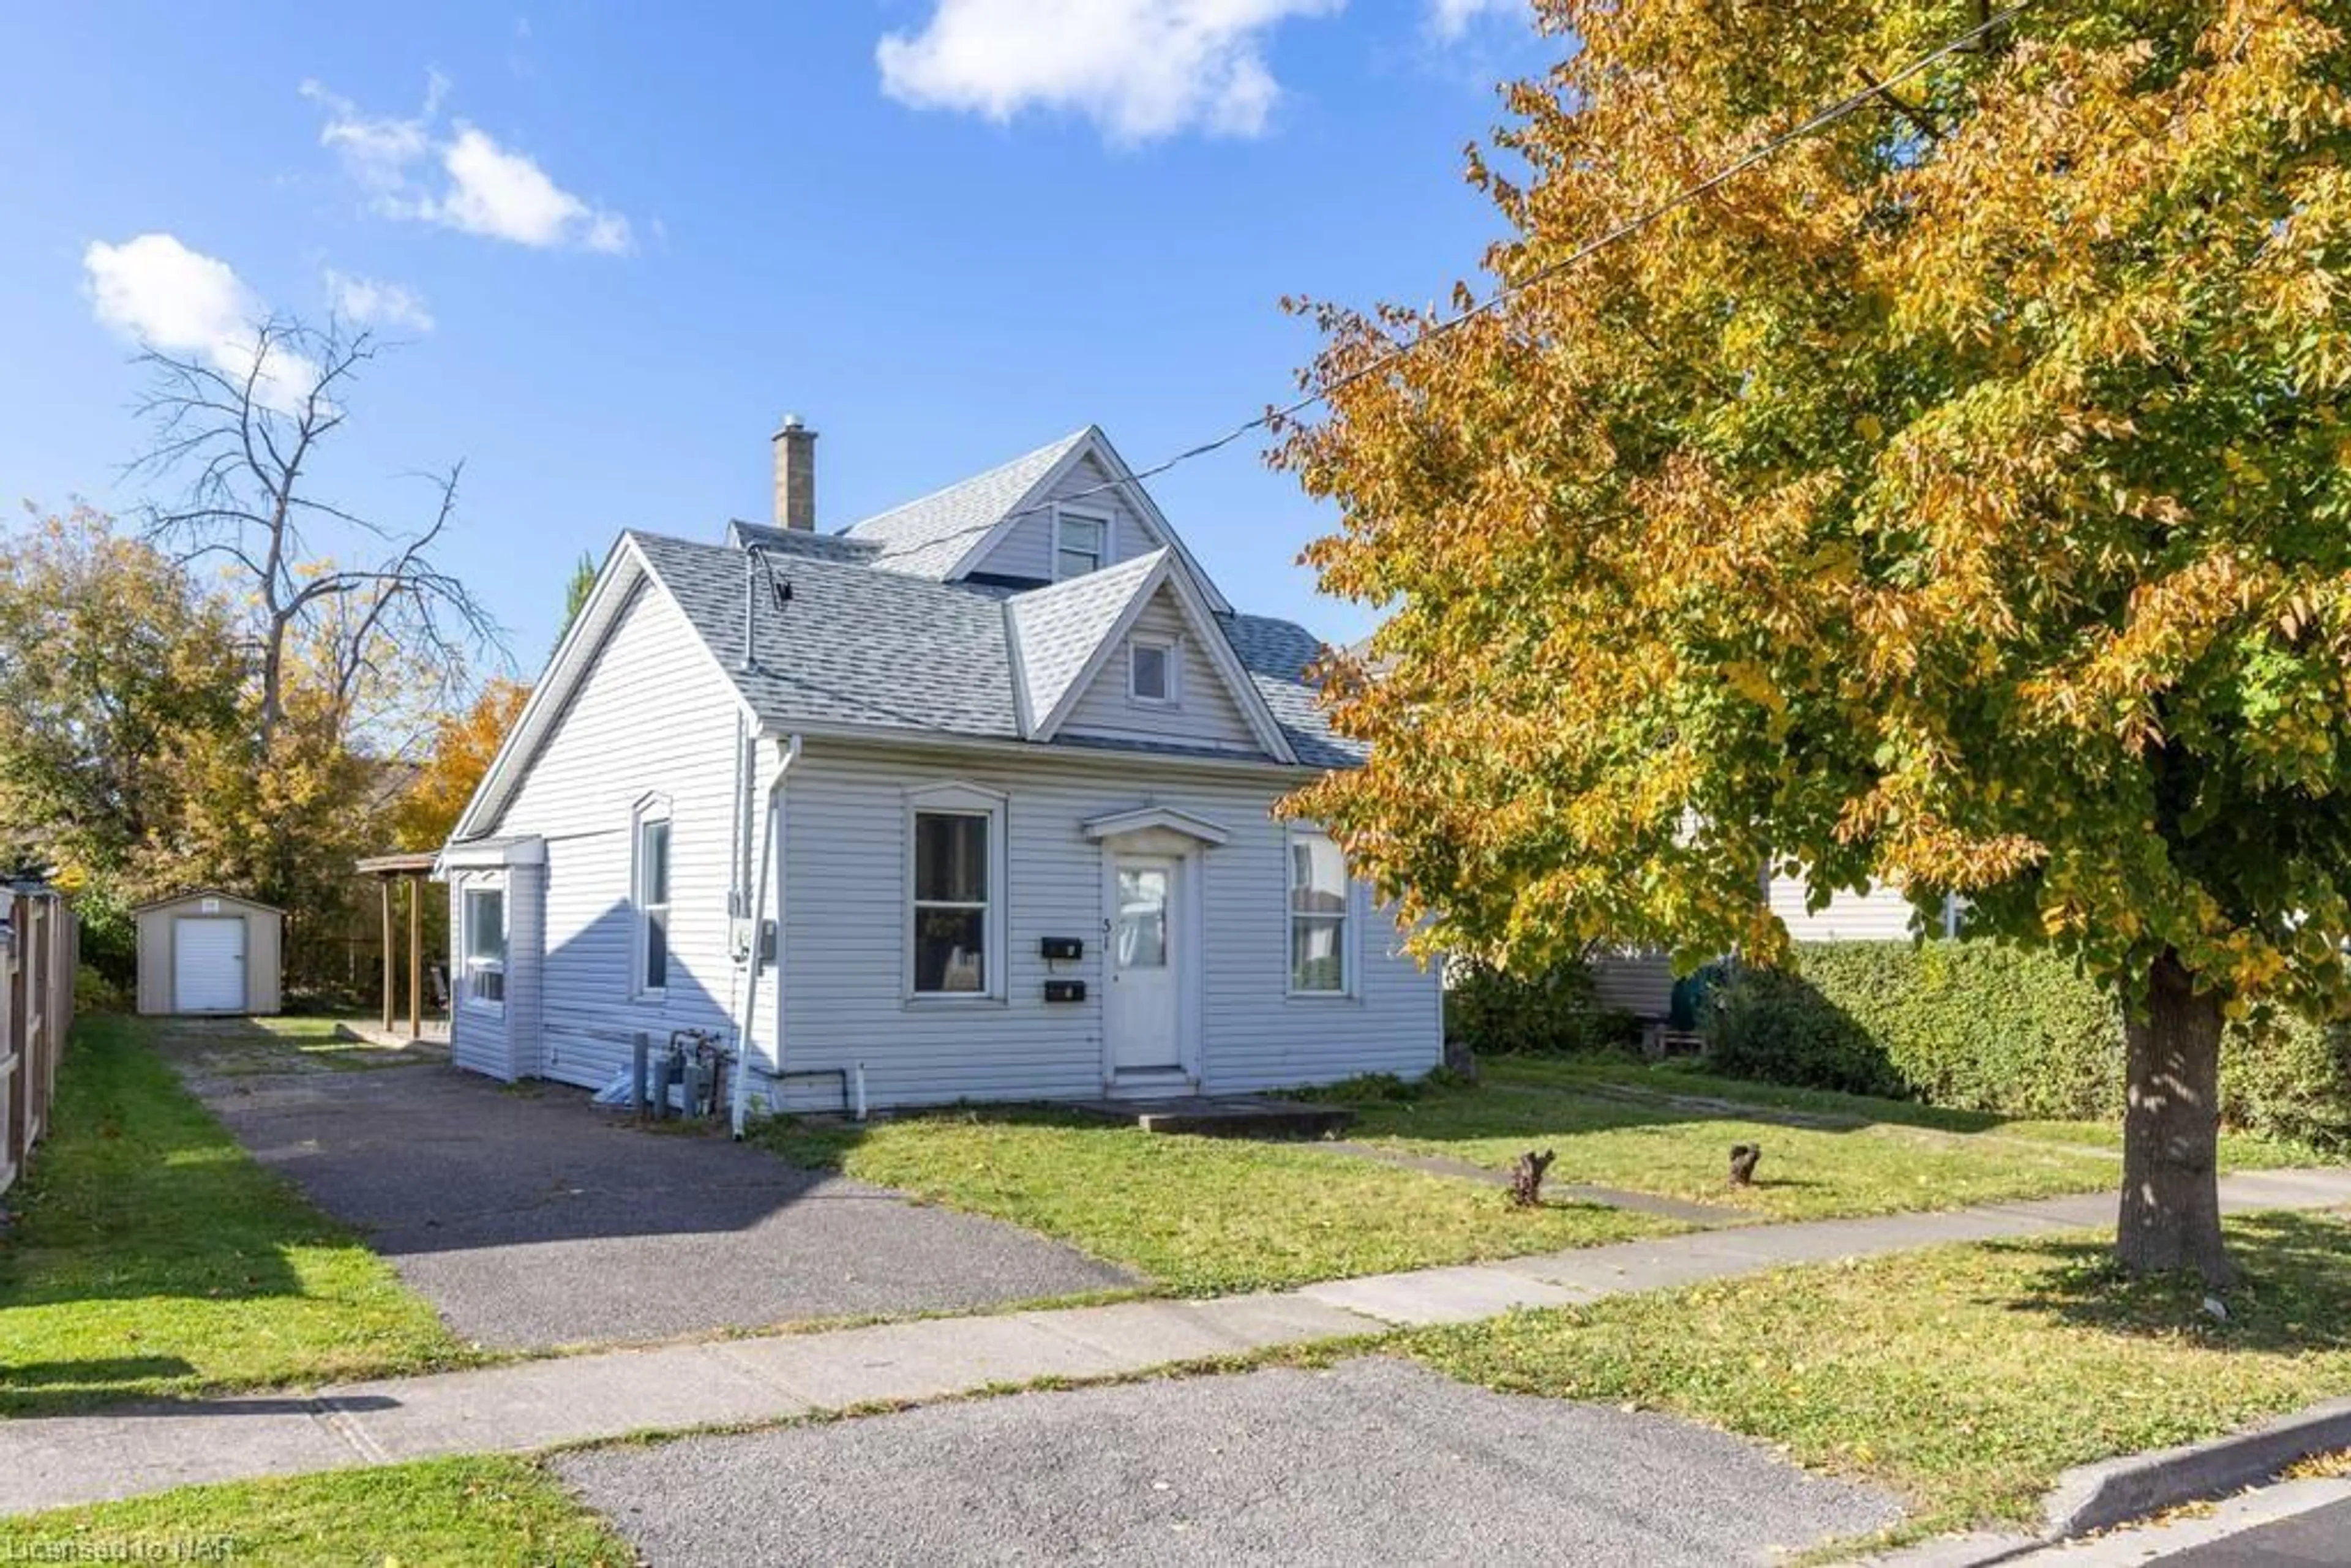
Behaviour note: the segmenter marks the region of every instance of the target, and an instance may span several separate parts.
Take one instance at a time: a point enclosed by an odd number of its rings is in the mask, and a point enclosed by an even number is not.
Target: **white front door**
[[[246,1010],[246,922],[242,916],[216,917],[177,916],[173,930],[173,1011],[183,1013],[240,1013]]]
[[[1181,964],[1181,862],[1165,856],[1115,855],[1111,876],[1112,910],[1105,1024],[1114,1073],[1178,1069],[1182,1066],[1179,1019]]]

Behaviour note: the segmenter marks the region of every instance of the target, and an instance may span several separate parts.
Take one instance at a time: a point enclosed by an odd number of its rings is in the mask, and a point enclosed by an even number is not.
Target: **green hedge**
[[[2125,1050],[2119,1011],[2107,996],[2054,954],[1984,942],[1802,944],[1794,971],[1745,969],[1715,994],[1703,1028],[1715,1067],[1728,1073],[1787,1084],[1918,1100],[1941,1106],[2022,1116],[2109,1119],[2121,1115]],[[2224,1109],[2231,1125],[2332,1147],[2351,1147],[2351,1031],[2298,1023],[2232,1029],[2223,1056]]]
[[[1479,1054],[1550,1054],[1634,1050],[1639,1042],[1639,1023],[1632,1015],[1600,1004],[1590,968],[1583,964],[1566,964],[1540,976],[1520,977],[1474,963],[1448,965],[1445,1002],[1445,1038],[1468,1045]]]

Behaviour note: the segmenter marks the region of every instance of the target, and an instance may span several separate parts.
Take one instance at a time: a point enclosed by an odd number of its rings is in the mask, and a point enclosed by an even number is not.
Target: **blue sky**
[[[1282,294],[1429,302],[1472,268],[1497,220],[1459,179],[1460,148],[1496,120],[1495,81],[1537,68],[1555,52],[1512,0],[802,0],[784,7],[18,6],[0,26],[15,71],[0,120],[0,497],[129,509],[142,492],[118,473],[140,445],[130,339],[142,329],[204,354],[235,316],[266,307],[318,318],[339,301],[405,345],[370,372],[324,482],[390,522],[421,521],[424,493],[402,475],[465,460],[462,529],[444,557],[504,619],[526,671],[550,643],[570,562],[630,526],[704,538],[768,507],[768,433],[787,410],[820,429],[820,526],[832,528],[1096,422],[1139,467],[1286,397],[1313,338],[1275,308]],[[1155,482],[1152,489],[1230,598],[1343,639],[1365,629],[1364,612],[1318,599],[1295,554],[1330,519],[1241,444]]]

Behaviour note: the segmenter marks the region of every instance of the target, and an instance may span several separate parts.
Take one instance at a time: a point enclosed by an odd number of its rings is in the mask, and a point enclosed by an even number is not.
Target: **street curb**
[[[2206,1500],[2271,1480],[2302,1458],[2351,1447],[2351,1397],[2321,1403],[2241,1432],[2199,1443],[2075,1467],[2063,1473],[2044,1501],[2043,1528],[2037,1535],[1984,1531],[1941,1537],[1896,1550],[1851,1560],[1852,1568],[1980,1568],[2014,1562],[2069,1541],[2143,1520],[2185,1504]]]
[[[2189,1502],[2202,1500],[2269,1479],[2304,1458],[2351,1446],[2351,1398],[2325,1402],[2222,1438],[2079,1467],[2064,1473],[2043,1506],[2048,1538],[2065,1539],[2103,1530]]]

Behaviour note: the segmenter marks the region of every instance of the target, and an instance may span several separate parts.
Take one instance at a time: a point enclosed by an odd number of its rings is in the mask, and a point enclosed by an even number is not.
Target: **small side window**
[[[1129,685],[1131,697],[1139,703],[1172,706],[1177,699],[1177,667],[1176,645],[1169,641],[1137,638],[1131,643],[1129,653]]]
[[[670,968],[672,825],[664,806],[657,816],[651,811],[640,815],[635,845],[634,896],[638,924],[636,990],[640,995],[659,995],[666,989]]]

